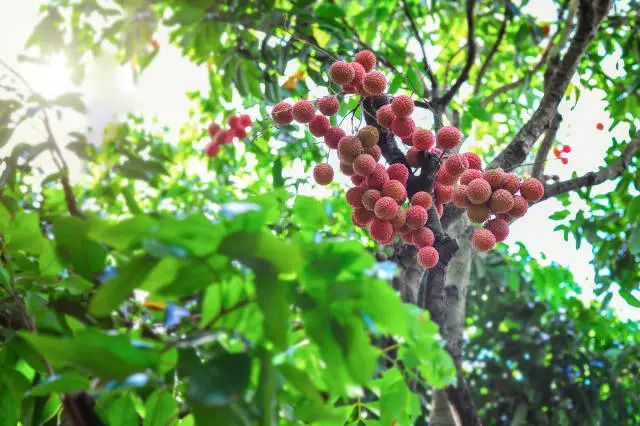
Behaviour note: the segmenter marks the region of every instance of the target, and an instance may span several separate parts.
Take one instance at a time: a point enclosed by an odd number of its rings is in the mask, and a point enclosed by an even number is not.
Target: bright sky
[[[197,66],[182,57],[178,49],[170,45],[166,33],[157,34],[156,38],[160,45],[159,54],[138,81],[134,82],[130,67],[118,65],[114,59],[106,57],[96,60],[87,71],[87,82],[79,89],[70,83],[69,69],[62,58],[53,58],[47,68],[18,62],[16,57],[24,51],[25,43],[38,20],[38,6],[44,2],[37,0],[13,0],[9,13],[0,15],[0,27],[5,36],[0,44],[0,57],[20,71],[36,90],[50,98],[71,90],[82,90],[88,109],[87,117],[71,112],[55,122],[54,129],[59,140],[63,140],[69,131],[91,128],[89,135],[92,142],[100,143],[103,126],[114,119],[125,117],[129,113],[136,113],[148,118],[156,117],[158,123],[176,130],[189,119],[188,112],[191,105],[184,93],[195,90],[208,91],[207,68]],[[604,110],[603,91],[584,91],[573,109],[573,102],[563,102],[559,108],[564,118],[557,137],[560,142],[570,144],[569,164],[565,166],[556,161],[549,162],[546,174],[558,174],[562,179],[569,178],[574,170],[579,174],[597,169],[612,137],[627,139],[628,127],[618,126],[613,132],[596,130],[596,123],[602,122],[607,130],[610,123],[608,115]],[[552,259],[570,268],[576,280],[582,286],[584,299],[593,298],[593,269],[591,265],[591,247],[586,243],[577,251],[574,239],[564,242],[562,233],[552,231],[558,223],[548,219],[549,215],[561,207],[559,201],[549,200],[530,209],[526,219],[517,222],[512,226],[508,242],[512,247],[516,241],[522,241],[533,255],[545,254],[548,262]],[[543,21],[556,19],[552,0],[535,0],[526,9]],[[622,318],[640,319],[640,309],[632,308],[615,295],[611,304]],[[42,142],[42,132],[33,127],[21,127],[14,140]],[[76,178],[81,172],[82,165],[71,153],[67,158]],[[604,191],[612,186],[604,184],[598,191]],[[578,209],[582,206],[576,201],[571,208]],[[302,169],[295,168],[292,173],[302,173]],[[613,57],[609,65],[616,63]]]

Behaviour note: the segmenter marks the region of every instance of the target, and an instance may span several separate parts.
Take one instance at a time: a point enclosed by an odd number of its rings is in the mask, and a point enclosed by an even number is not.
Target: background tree
[[[605,0],[556,2],[557,21],[540,25],[515,2],[252,2],[164,1],[84,2],[51,1],[30,42],[46,54],[64,50],[82,72],[82,63],[109,43],[140,75],[156,54],[151,38],[159,25],[171,28],[172,39],[192,61],[210,67],[210,93],[191,95],[201,109],[200,122],[187,124],[178,143],[165,143],[163,135],[150,134],[139,117],[113,125],[101,147],[89,145],[80,132],[58,142],[49,129],[55,109],[83,107],[71,94],[52,100],[40,98],[11,68],[3,78],[2,142],[9,143],[12,130],[26,120],[38,122],[47,138],[42,144],[15,144],[4,160],[1,225],[3,237],[3,402],[9,424],[51,421],[59,413],[74,425],[91,420],[123,425],[143,416],[145,424],[206,423],[218,417],[228,424],[290,422],[410,424],[431,415],[431,424],[479,424],[570,424],[592,418],[594,423],[637,424],[637,329],[616,319],[606,306],[614,290],[635,307],[640,247],[637,114],[638,62],[638,2],[612,5]],[[400,267],[392,282],[405,301],[429,308],[452,359],[438,346],[437,329],[422,310],[400,302],[383,280],[388,262],[374,264],[366,249],[375,247],[350,225],[348,207],[340,196],[324,201],[298,196],[292,205],[287,198],[304,181],[285,177],[297,160],[309,168],[325,155],[309,134],[270,126],[266,106],[286,97],[303,98],[314,84],[326,86],[328,64],[364,48],[375,51],[382,69],[392,76],[389,93],[408,91],[439,121],[450,122],[483,145],[479,152],[491,167],[514,168],[542,177],[562,118],[556,109],[567,92],[579,96],[578,88],[607,88],[607,108],[614,125],[628,125],[630,138],[613,142],[600,170],[560,182],[546,181],[545,197],[558,197],[570,208],[569,191],[577,194],[590,208],[575,213],[569,208],[556,214],[561,229],[593,244],[598,290],[605,295],[603,306],[584,306],[572,296],[578,288],[566,269],[539,267],[527,252],[475,255],[468,240],[472,228],[461,210],[448,205],[441,222],[458,245],[441,288],[430,288],[428,301],[417,301],[418,289],[427,284],[412,248],[397,244],[386,255]],[[191,167],[194,158],[205,161],[192,142],[204,135],[211,116],[220,124],[236,111],[224,107],[238,93],[247,109],[256,105],[261,111],[246,143],[227,145],[209,165],[214,174],[202,176]],[[69,183],[62,144],[88,161],[88,175],[75,188]],[[32,160],[50,151],[59,170],[47,176],[32,167]],[[612,75],[600,65],[606,55],[619,55],[620,74]],[[615,178],[614,191],[593,197],[591,187]],[[135,287],[150,292],[145,302],[128,298]],[[300,71],[283,84],[281,77],[292,63]],[[464,324],[470,325],[468,352],[462,353]],[[357,106],[355,99],[338,113],[344,117]]]

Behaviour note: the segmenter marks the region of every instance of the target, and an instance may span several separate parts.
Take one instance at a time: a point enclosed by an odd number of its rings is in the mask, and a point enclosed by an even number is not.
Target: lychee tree
[[[637,98],[637,1],[613,7],[605,0],[555,2],[556,20],[540,23],[520,3],[384,1],[295,3],[259,1],[201,2],[175,1],[147,2],[50,2],[30,42],[48,52],[66,49],[79,65],[106,42],[115,47],[138,74],[151,63],[160,47],[152,34],[158,26],[171,28],[171,38],[193,62],[209,67],[211,92],[190,94],[204,113],[199,123],[187,125],[177,146],[162,142],[165,136],[149,133],[138,118],[115,126],[101,147],[93,147],[77,135],[70,147],[90,162],[90,180],[71,188],[63,166],[46,180],[43,190],[32,188],[22,146],[6,159],[2,231],[8,235],[6,300],[17,300],[12,325],[23,330],[2,356],[31,383],[9,374],[12,399],[33,384],[29,401],[41,416],[62,400],[68,415],[80,406],[109,424],[138,416],[153,424],[154,407],[169,407],[158,423],[196,421],[203,424],[219,415],[229,423],[420,423],[443,424],[528,423],[562,424],[561,403],[544,418],[551,402],[531,395],[512,397],[490,387],[505,375],[492,370],[488,379],[476,368],[463,368],[463,360],[482,363],[482,343],[476,334],[469,339],[471,354],[463,352],[465,315],[495,340],[490,322],[514,333],[515,313],[504,307],[506,300],[549,329],[548,321],[562,321],[563,304],[547,294],[532,296],[546,282],[573,282],[564,269],[557,273],[534,263],[525,251],[511,256],[497,242],[507,238],[510,222],[550,197],[560,197],[567,206],[574,191],[590,208],[573,214],[571,208],[554,214],[561,230],[593,243],[600,291],[619,288],[618,294],[635,306],[639,267]],[[580,88],[604,88],[611,128],[628,125],[630,137],[612,143],[600,170],[563,180],[544,173],[548,160],[572,165],[571,152],[578,141],[558,140],[559,104],[566,95],[578,97]],[[328,184],[345,174],[351,177],[332,187],[335,196],[323,202],[303,196],[287,201],[299,186]],[[521,292],[485,292],[500,302],[479,313],[489,273],[496,282],[521,280]],[[29,94],[8,104],[11,112],[57,107]],[[392,262],[399,267],[389,286],[371,275],[369,250],[377,253],[377,274]],[[123,357],[107,357],[104,366],[73,353],[97,353],[118,344]],[[614,392],[633,391],[633,361],[621,360],[626,375]],[[214,175],[209,180],[191,172],[193,158],[207,162]],[[601,67],[600,59],[620,51],[619,75]],[[618,186],[609,194],[593,196],[591,188],[613,178]],[[143,370],[152,381],[132,390],[126,379]],[[59,159],[50,141],[27,152],[29,159],[49,150]],[[140,304],[128,298],[134,287],[151,292]],[[631,343],[637,334],[616,323],[615,332]],[[571,298],[572,314],[596,321],[592,310],[579,310]],[[634,424],[633,416],[603,417],[619,424]],[[575,339],[609,361],[592,341]],[[633,402],[624,401],[616,412],[632,413]],[[290,170],[301,163],[308,173],[292,177]],[[193,140],[211,137],[206,146],[193,147]],[[436,336],[438,328],[449,356],[441,349]],[[142,338],[151,349],[141,350],[134,340]],[[243,109],[228,103],[240,95]],[[532,367],[526,380],[532,380],[540,371]],[[546,344],[533,336],[531,346]],[[602,123],[587,123],[604,132]],[[95,14],[105,23],[95,27]]]

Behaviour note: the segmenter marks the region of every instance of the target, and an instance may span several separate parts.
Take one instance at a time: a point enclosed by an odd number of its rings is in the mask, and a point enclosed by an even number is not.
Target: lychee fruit
[[[239,127],[239,117],[235,115],[232,115],[228,117],[227,122],[228,126],[232,129]]]
[[[378,71],[373,70],[369,72],[365,75],[363,83],[363,87],[367,93],[371,96],[379,95],[385,92],[387,82],[386,78],[384,74]]]
[[[434,185],[434,194],[436,199],[438,203],[445,204],[451,201],[453,194],[453,186],[440,184],[437,181]]]
[[[325,163],[320,163],[315,166],[313,170],[313,175],[314,179],[318,184],[323,185],[327,185],[332,182],[334,175],[333,168],[329,164]]]
[[[402,204],[406,199],[407,194],[404,185],[400,182],[396,180],[387,180],[382,187],[382,195],[394,199],[398,203]]]
[[[395,231],[398,231],[405,226],[406,222],[406,210],[402,208],[399,208],[397,213],[395,217],[391,220],[392,225]]]
[[[352,164],[356,157],[362,153],[363,153],[362,143],[356,137],[350,136],[345,136],[339,140],[337,151],[339,160],[346,164]]]
[[[459,208],[466,208],[471,205],[471,204],[467,197],[466,192],[466,185],[459,185],[454,188],[452,199],[454,205]]]
[[[471,181],[467,186],[466,193],[469,200],[474,204],[483,204],[487,202],[491,196],[492,192],[490,184],[482,178],[478,178]]]
[[[354,62],[361,64],[366,72],[371,71],[375,67],[376,63],[376,58],[373,52],[369,50],[363,50],[356,53],[354,57]]]
[[[409,171],[405,165],[401,163],[393,163],[387,168],[387,172],[390,180],[396,180],[406,186],[408,179]]]
[[[324,136],[324,141],[327,146],[332,149],[337,149],[339,142],[342,138],[346,136],[344,130],[339,127],[330,127],[326,132]]]
[[[358,130],[357,137],[361,142],[363,147],[370,147],[374,146],[378,143],[379,137],[379,133],[377,128],[371,125],[367,125]]]
[[[355,74],[353,79],[350,84],[352,86],[357,89],[358,87],[362,85],[366,72],[363,66],[357,62],[353,62],[350,64],[353,69]]]
[[[488,251],[494,248],[496,243],[496,239],[492,232],[486,229],[481,228],[475,230],[472,236],[471,242],[473,246],[477,251],[484,252]]]
[[[352,165],[355,173],[361,176],[366,177],[372,174],[375,170],[377,163],[371,155],[367,154],[359,154],[355,159]]]
[[[469,166],[467,158],[461,154],[452,154],[445,160],[444,165],[444,169],[452,176],[458,176],[462,174]]]
[[[368,210],[373,211],[376,203],[382,196],[379,190],[373,189],[368,189],[362,194],[361,201],[363,206]]]
[[[293,115],[292,108],[291,104],[283,101],[275,105],[272,110],[271,115],[274,122],[279,125],[283,125],[290,124],[293,120]]]
[[[472,204],[467,207],[467,215],[471,222],[476,223],[482,223],[489,218],[491,212],[489,208],[483,204],[476,205]]]
[[[363,147],[364,153],[371,155],[376,161],[377,163],[380,159],[382,154],[381,153],[381,148],[377,145],[372,146],[374,147]]]
[[[488,170],[483,173],[483,177],[490,185],[493,191],[501,187],[504,173],[502,169],[498,168],[494,169]]]
[[[350,180],[351,180],[353,184],[357,186],[362,184],[365,180],[365,177],[359,175],[353,174],[355,175],[350,176]]]
[[[251,126],[252,122],[251,117],[247,114],[241,114],[239,117],[239,125],[246,128],[247,127]]]
[[[374,171],[371,175],[367,177],[366,183],[368,187],[381,190],[385,182],[389,179],[386,170],[383,165],[378,163]]]
[[[354,79],[355,75],[355,71],[351,65],[346,62],[342,61],[337,61],[330,65],[329,73],[332,81],[338,84],[343,85],[349,84]]]
[[[508,214],[513,218],[518,218],[522,217],[527,213],[528,209],[528,203],[526,199],[519,195],[514,195],[514,200],[513,207],[509,210]]]
[[[597,130],[604,130],[604,126],[603,123],[599,122],[598,122],[596,126]]]
[[[346,176],[353,176],[355,173],[351,164],[347,164],[342,162],[340,162],[339,167],[341,172]]]
[[[406,216],[406,223],[407,227],[414,230],[419,228],[425,225],[428,217],[427,212],[422,206],[416,205],[412,205],[407,209]]]
[[[368,189],[362,186],[357,186],[351,188],[346,191],[346,199],[349,205],[355,208],[363,207],[362,201],[364,192]]]
[[[409,245],[412,245],[413,243],[413,231],[411,230],[407,230],[409,231],[403,232],[401,233],[401,237],[404,242]]]
[[[434,145],[435,141],[435,137],[433,133],[429,130],[425,129],[416,129],[413,134],[412,138],[412,142],[413,146],[419,150],[427,151],[431,149]]]
[[[383,243],[387,242],[393,238],[394,234],[393,226],[390,221],[386,220],[382,220],[374,217],[370,224],[370,232],[372,237],[378,242]]]
[[[246,130],[244,128],[240,127],[236,127],[234,128],[226,130],[229,131],[233,133],[239,140],[243,140],[246,139],[247,135],[248,135]]]
[[[391,103],[391,107],[396,117],[401,118],[405,118],[410,117],[414,110],[415,105],[413,100],[410,96],[404,95],[400,95],[395,97]]]
[[[211,142],[206,145],[205,150],[206,154],[210,157],[213,158],[217,156],[219,154],[220,150],[220,145],[214,142]]]
[[[212,122],[208,127],[208,132],[211,138],[215,137],[218,132],[220,131],[220,127],[215,123]]]
[[[462,135],[456,127],[452,126],[444,126],[438,130],[437,135],[437,142],[440,147],[446,150],[455,148],[461,143],[462,139]]]
[[[449,174],[445,168],[440,168],[437,173],[436,176],[436,181],[443,185],[453,185],[457,182],[457,177],[450,174]]]
[[[441,158],[443,151],[443,150],[437,147],[434,147],[429,151],[435,154],[437,158]]]
[[[462,154],[467,158],[469,166],[469,169],[482,170],[482,161],[480,157],[477,154],[469,152]]]
[[[571,151],[571,147],[568,145],[563,145],[562,148],[562,152],[566,153],[570,153]]]
[[[493,213],[505,213],[511,210],[514,204],[513,195],[508,191],[504,189],[499,189],[494,191],[490,198],[489,202],[489,206]]]
[[[502,181],[501,188],[506,190],[510,192],[511,194],[515,194],[519,190],[520,186],[520,180],[515,173],[504,173]]]
[[[328,95],[323,97],[318,100],[318,108],[320,112],[326,116],[331,116],[337,113],[339,109],[340,105],[338,98],[334,96]]]
[[[478,178],[482,178],[483,175],[482,171],[475,169],[471,168],[465,171],[464,171],[460,177],[460,184],[463,185],[467,185],[473,180]]]
[[[415,124],[413,119],[409,118],[404,118],[396,117],[391,124],[391,129],[394,134],[402,139],[411,137],[411,136],[415,130]]]
[[[416,247],[420,248],[428,246],[432,246],[435,241],[435,236],[431,229],[427,227],[422,227],[413,231],[412,240]]]
[[[509,224],[513,222],[514,220],[514,218],[509,215],[511,214],[507,213],[504,213],[495,215],[496,217],[497,218],[503,220]]]
[[[328,118],[323,115],[317,114],[309,123],[309,129],[312,135],[317,136],[315,137],[320,137],[324,136],[331,126]]]
[[[392,110],[390,105],[387,104],[380,107],[376,112],[376,118],[380,126],[386,128],[390,128],[393,122],[396,117]]]
[[[540,200],[544,194],[544,188],[542,184],[538,179],[531,177],[527,178],[521,183],[520,190],[521,195],[529,202],[534,202]]]
[[[374,214],[370,211],[362,207],[359,207],[354,209],[351,217],[354,224],[355,225],[362,228],[367,227],[371,223],[374,218]]]
[[[405,156],[408,165],[412,167],[418,167],[420,164],[420,155],[421,151],[419,150],[414,146],[413,146],[411,147],[410,147]]]
[[[300,100],[294,104],[292,108],[292,112],[294,120],[300,123],[308,123],[312,120],[315,115],[315,108],[312,102],[307,100]]]
[[[417,191],[411,198],[411,204],[423,207],[425,210],[429,210],[433,203],[432,197],[429,193],[422,191]]]
[[[495,218],[490,220],[485,224],[485,228],[487,229],[494,235],[496,242],[500,242],[506,240],[509,234],[509,224],[504,219]]]
[[[436,266],[439,260],[439,253],[434,247],[428,246],[420,249],[417,256],[418,262],[422,267],[426,269],[430,269]]]

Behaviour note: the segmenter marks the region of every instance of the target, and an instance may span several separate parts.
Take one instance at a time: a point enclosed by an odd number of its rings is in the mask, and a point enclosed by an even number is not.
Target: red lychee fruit
[[[217,156],[219,154],[220,150],[220,145],[214,142],[211,142],[206,145],[205,150],[206,154],[210,157],[213,158]]]
[[[252,121],[249,115],[247,114],[243,114],[239,116],[239,125],[246,128],[247,127],[251,126],[252,122]]]
[[[465,171],[464,171],[460,177],[460,184],[463,185],[467,185],[473,180],[478,178],[482,178],[483,175],[482,171],[475,169],[471,168]]]
[[[413,146],[411,147],[410,147],[405,156],[408,165],[412,167],[418,167],[420,164],[420,155],[421,151],[419,150],[414,146]]]
[[[468,160],[469,168],[470,169],[482,170],[482,161],[480,157],[477,154],[469,152],[467,152],[463,154],[467,159]]]
[[[435,141],[435,137],[433,133],[429,130],[425,129],[416,129],[413,134],[412,138],[412,142],[413,146],[419,150],[427,151],[431,149],[434,145]]]
[[[449,174],[445,168],[440,168],[437,173],[436,176],[436,182],[437,182],[443,185],[453,185],[457,182],[457,177]]]
[[[477,205],[472,204],[467,207],[467,215],[471,222],[476,223],[482,223],[489,218],[491,212],[489,208],[483,204]]]
[[[423,207],[425,210],[429,210],[433,203],[432,197],[429,193],[422,191],[417,191],[411,198],[411,204]]]
[[[407,180],[408,182],[409,171],[405,165],[401,163],[394,163],[387,167],[387,172],[390,180],[396,180],[403,184],[406,188]]]
[[[352,176],[355,174],[352,164],[349,164],[341,162],[340,163],[339,167],[341,172],[346,176]]]
[[[330,127],[326,132],[324,136],[324,141],[327,146],[332,149],[337,149],[339,142],[342,138],[346,136],[346,133],[341,128],[337,127]]]
[[[356,53],[354,57],[354,62],[361,64],[366,72],[370,72],[374,68],[376,64],[376,58],[373,52],[369,50],[363,50]]]
[[[462,140],[462,136],[460,132],[456,127],[452,126],[444,126],[438,130],[437,135],[437,142],[440,147],[446,150],[449,149],[453,149],[459,145]]]
[[[379,138],[379,133],[377,128],[371,125],[367,125],[358,130],[357,136],[360,141],[364,147],[371,147],[375,146],[378,142]]]
[[[370,232],[372,237],[377,241],[381,243],[387,242],[393,238],[394,234],[393,226],[390,221],[373,218],[370,225]]]
[[[332,182],[334,175],[333,168],[329,164],[325,163],[320,163],[315,166],[313,170],[313,175],[314,179],[318,184],[323,185],[327,185]]]
[[[363,194],[361,200],[363,206],[368,210],[373,211],[376,203],[382,196],[379,190],[373,189],[367,189]]]
[[[410,96],[404,95],[399,95],[394,98],[391,104],[391,108],[395,115],[399,118],[405,118],[410,117],[414,110],[415,105],[413,100]]]
[[[511,192],[509,193],[514,194],[519,190],[520,186],[520,180],[515,173],[504,173],[502,181],[501,188]]]
[[[321,137],[325,135],[331,126],[329,120],[326,116],[318,114],[314,116],[314,117],[309,123],[309,129],[312,134],[317,137]]]
[[[244,128],[238,127],[234,128],[227,130],[231,132],[240,140],[242,140],[246,139],[247,135],[247,131]]]
[[[362,184],[365,180],[365,177],[358,175],[353,174],[355,175],[351,176],[350,175],[350,180],[351,180],[353,184],[357,186]]]
[[[235,131],[231,129],[227,129],[219,132],[213,140],[217,143],[221,145],[223,145],[230,144],[235,136]]]
[[[337,61],[330,65],[329,73],[332,81],[338,84],[343,85],[349,84],[354,79],[355,75],[355,71],[351,65],[343,61]]]
[[[428,246],[420,249],[417,256],[418,262],[422,267],[426,269],[430,269],[436,266],[439,260],[439,254],[437,250],[433,247]]]
[[[413,243],[413,231],[411,230],[406,231],[408,232],[402,232],[401,234],[402,241],[409,245],[412,245]]]
[[[562,151],[565,153],[570,153],[571,151],[571,147],[568,145],[563,145],[562,147]]]
[[[488,170],[483,173],[483,177],[490,185],[493,190],[499,189],[502,184],[504,172],[500,168]]]
[[[413,231],[412,240],[416,247],[420,248],[428,246],[432,246],[435,241],[435,237],[433,232],[427,227],[422,227]]]
[[[220,131],[220,127],[215,123],[212,122],[208,127],[208,132],[211,138],[215,137],[218,132]]]
[[[468,199],[474,204],[483,204],[487,202],[491,196],[492,192],[490,184],[486,180],[479,178],[471,181],[467,186],[466,194]]]
[[[507,213],[513,218],[518,218],[522,217],[527,213],[528,209],[528,203],[526,199],[519,195],[514,195],[514,203],[512,209]]]
[[[599,122],[598,124],[597,122],[596,128],[601,131],[602,130],[604,130],[604,126],[603,123]]]
[[[392,225],[395,231],[398,231],[404,227],[406,222],[406,210],[402,208],[399,208],[398,211],[397,215],[391,220]]]
[[[447,185],[443,185],[437,182],[434,185],[434,193],[437,203],[445,204],[451,201],[453,194],[453,186]]]
[[[461,154],[452,154],[445,160],[444,164],[444,168],[449,175],[457,177],[461,175],[469,166],[467,158]]]
[[[506,240],[509,234],[509,225],[504,219],[495,218],[490,220],[485,224],[485,228],[487,229],[494,235],[496,242],[500,242]]]
[[[568,164],[568,160],[569,162],[568,158],[560,158],[561,161],[563,165],[564,165]]]
[[[307,100],[302,100],[295,103],[292,108],[293,119],[300,123],[308,123],[312,120],[315,115],[315,108],[312,102]]]
[[[364,153],[371,155],[376,161],[377,163],[380,159],[382,154],[381,153],[381,148],[377,145],[372,146],[374,147],[363,147]]]
[[[407,193],[405,188],[403,184],[396,180],[388,180],[383,184],[382,191],[383,196],[392,198],[397,202],[401,204],[406,200]]]
[[[387,82],[386,78],[384,74],[378,71],[373,70],[369,72],[365,75],[363,83],[363,87],[368,94],[372,96],[379,95],[385,92]]]
[[[459,185],[454,188],[452,199],[454,205],[459,208],[466,208],[471,205],[471,204],[467,197],[466,192],[466,185]]]
[[[496,243],[496,239],[492,232],[486,229],[479,228],[475,230],[471,240],[473,246],[477,251],[484,252],[488,251],[494,248]]]
[[[340,105],[338,98],[334,96],[327,95],[323,97],[318,100],[318,108],[320,112],[326,116],[331,116],[337,113],[339,109]]]
[[[376,118],[380,126],[386,128],[391,128],[392,123],[396,117],[392,110],[390,105],[386,104],[379,108],[376,112]]]
[[[291,104],[283,101],[276,104],[272,110],[271,115],[274,122],[279,125],[283,125],[290,124],[293,120],[293,115],[292,108]]]
[[[364,77],[366,73],[364,67],[360,64],[356,62],[352,62],[350,65],[354,70],[355,75],[350,85],[355,87],[356,89],[363,84]]]
[[[351,218],[353,223],[357,226],[362,228],[367,227],[371,223],[374,218],[374,214],[370,211],[362,207],[354,208]]]
[[[412,118],[402,118],[396,117],[391,124],[391,129],[393,133],[397,136],[401,138],[410,138],[415,130],[415,124]]]
[[[443,150],[437,147],[434,147],[429,151],[435,154],[437,158],[441,158],[443,151]]]
[[[489,206],[493,213],[505,213],[511,210],[514,204],[513,195],[508,191],[504,189],[496,189],[491,196],[489,202]]]
[[[367,177],[366,183],[369,188],[377,189],[381,190],[385,182],[389,179],[386,170],[383,165],[378,163],[375,168],[374,173]]]
[[[363,207],[362,201],[364,192],[368,189],[362,186],[357,186],[351,188],[346,191],[346,199],[349,205],[355,208]]]
[[[406,216],[406,224],[408,228],[414,230],[424,226],[426,224],[428,216],[426,210],[422,206],[416,205],[412,205],[407,209]]]
[[[514,220],[508,213],[505,213],[501,214],[497,214],[495,218],[503,220],[509,224],[513,222]]]
[[[532,177],[528,177],[522,182],[520,186],[520,193],[526,200],[530,202],[534,202],[539,200],[543,197],[544,193],[544,188],[542,184],[538,179]]]
[[[339,160],[346,164],[352,164],[356,157],[362,153],[363,153],[362,143],[356,137],[350,136],[345,136],[339,140],[337,151]]]
[[[355,159],[352,165],[355,173],[361,176],[366,177],[372,174],[375,170],[377,163],[371,155],[367,154],[359,154]]]
[[[232,129],[239,127],[239,117],[235,115],[232,115],[228,117],[227,122],[228,126]]]

